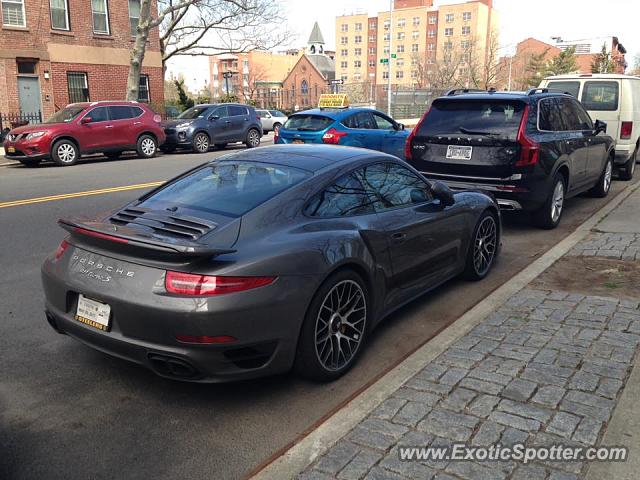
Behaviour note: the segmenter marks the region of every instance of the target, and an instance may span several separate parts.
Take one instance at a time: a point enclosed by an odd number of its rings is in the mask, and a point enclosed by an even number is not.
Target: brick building
[[[0,0],[2,7],[0,11],[0,113],[19,112],[26,114],[41,112],[44,118],[69,103],[81,101],[116,100],[125,97],[130,54],[139,12],[139,0]],[[163,75],[158,33],[156,28],[150,34],[140,81],[140,100],[161,104],[164,97]]]

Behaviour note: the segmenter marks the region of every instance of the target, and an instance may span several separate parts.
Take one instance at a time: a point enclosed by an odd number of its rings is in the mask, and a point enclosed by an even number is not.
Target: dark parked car
[[[470,279],[481,279],[489,273],[498,253],[501,229],[498,206],[490,196],[476,192],[453,192],[441,183],[431,183],[400,159],[374,151],[344,147],[287,145],[237,152],[197,167],[110,214],[96,218],[59,220],[70,234],[45,262],[42,269],[47,318],[52,327],[102,351],[144,365],[162,376],[183,380],[218,382],[284,372],[293,366],[302,374],[322,381],[337,378],[352,366],[371,330],[384,316],[462,272]]]
[[[527,92],[468,92],[455,90],[434,101],[430,110],[425,114],[408,139],[406,153],[407,160],[427,177],[442,180],[455,189],[479,188],[492,192],[503,209],[532,211],[536,222],[541,228],[555,228],[560,221],[566,198],[587,191],[602,198],[608,194],[611,182],[614,152],[612,138],[606,135],[606,124],[597,120],[595,124],[580,103],[570,95],[552,92],[545,89],[533,89]]]
[[[4,141],[5,157],[12,160],[16,160],[27,166],[34,166],[45,160],[52,160],[57,164],[63,166],[75,165],[82,155],[92,153],[103,153],[110,158],[118,158],[124,151],[136,151],[141,158],[149,158],[155,156],[157,149],[165,140],[164,131],[160,124],[162,118],[153,112],[149,107],[141,103],[125,101],[103,101],[99,102],[72,104],[57,112],[44,123],[24,126],[11,130]]]
[[[190,149],[197,153],[206,153],[213,144],[220,149],[224,149],[228,143],[243,142],[249,149],[259,146],[263,132],[261,122],[254,108],[246,104],[225,104],[197,105],[180,114],[177,119],[165,123],[165,131],[167,139],[161,150],[171,152],[178,148]]]

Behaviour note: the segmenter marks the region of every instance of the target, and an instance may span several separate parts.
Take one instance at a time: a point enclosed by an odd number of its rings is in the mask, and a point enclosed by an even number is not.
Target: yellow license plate
[[[296,139],[291,142],[294,144],[302,144],[305,142],[302,140]]]
[[[15,151],[15,147],[8,147],[7,150],[8,153],[15,153],[16,149]]]

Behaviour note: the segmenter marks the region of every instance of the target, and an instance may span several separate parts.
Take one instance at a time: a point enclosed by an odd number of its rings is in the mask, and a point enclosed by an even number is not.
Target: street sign
[[[391,54],[391,58],[395,58],[393,59],[397,58],[397,54],[393,53]]]
[[[333,79],[335,80],[331,80],[329,84],[332,85],[340,85],[344,84],[344,80],[342,79]]]
[[[381,58],[380,61],[381,64],[384,64],[389,62],[389,59],[387,58]]]

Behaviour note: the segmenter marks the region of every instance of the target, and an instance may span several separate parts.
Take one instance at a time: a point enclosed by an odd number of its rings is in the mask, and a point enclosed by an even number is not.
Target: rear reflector
[[[123,238],[102,233],[89,230],[78,227],[74,227],[74,233],[77,233],[88,236],[105,240],[111,241],[117,243],[122,243],[126,244],[130,242]]]
[[[516,167],[522,167],[531,166],[537,164],[539,157],[539,144],[531,139],[526,135],[526,125],[528,120],[529,106],[527,105],[524,110],[517,137],[517,142],[520,144],[521,148],[520,158],[516,162]]]
[[[63,240],[56,250],[54,254],[54,260],[58,260],[63,255],[67,248],[68,248],[69,244],[66,240]]]
[[[165,286],[167,292],[179,295],[188,296],[211,296],[239,292],[270,285],[275,281],[277,277],[245,277],[223,276],[208,276],[170,271],[166,271]]]
[[[621,122],[621,129],[620,138],[623,139],[630,139],[632,134],[633,126],[633,122],[628,121],[625,121]]]
[[[181,343],[202,344],[221,344],[232,343],[238,340],[234,337],[230,336],[204,336],[182,335],[176,335],[176,339]]]

